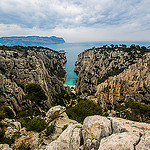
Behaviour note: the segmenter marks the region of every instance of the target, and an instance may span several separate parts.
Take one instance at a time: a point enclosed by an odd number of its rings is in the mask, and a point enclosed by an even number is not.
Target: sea
[[[77,79],[77,75],[74,71],[75,65],[75,61],[76,63],[79,54],[85,50],[94,47],[100,47],[104,45],[111,45],[111,44],[115,45],[124,44],[128,46],[131,46],[129,45],[133,44],[141,46],[146,46],[146,47],[150,46],[150,42],[132,41],[122,41],[118,42],[108,41],[104,41],[102,42],[92,42],[76,43],[68,43],[58,44],[54,44],[46,46],[47,47],[57,51],[64,50],[66,53],[67,61],[64,65],[65,69],[67,74],[66,79],[64,84],[69,85],[75,85]]]

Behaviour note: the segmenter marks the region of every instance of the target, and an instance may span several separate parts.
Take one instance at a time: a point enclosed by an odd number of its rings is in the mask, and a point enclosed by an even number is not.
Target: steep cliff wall
[[[142,57],[142,58],[138,60],[138,62],[132,65],[127,69],[118,75],[110,78],[104,82],[98,85],[96,94],[98,103],[102,106],[103,109],[114,109],[115,106],[131,99],[140,103],[144,103],[148,105],[150,105],[150,53],[146,54]]]
[[[19,47],[21,46],[13,47],[8,47],[2,46],[0,52],[0,76],[1,80],[0,85],[0,100],[4,100],[16,110],[18,110],[22,109],[23,105],[21,105],[23,101],[24,89],[25,85],[29,83],[37,83],[41,85],[44,90],[45,90],[48,97],[48,98],[49,99],[42,103],[44,103],[45,107],[50,107],[52,103],[56,100],[57,96],[63,92],[64,90],[63,84],[65,76],[65,71],[62,64],[66,62],[66,58],[64,54],[60,54],[57,52],[46,48],[38,47]]]
[[[87,50],[86,50],[78,56],[78,59],[75,64],[76,66],[75,70],[78,74],[76,86],[76,90],[77,92],[81,92],[82,95],[86,95],[93,93],[96,89],[97,85],[104,81],[109,77],[107,76],[112,76],[121,72],[130,65],[136,62],[137,58],[137,57],[141,57],[141,52],[133,49],[128,48],[130,49],[124,48],[126,49],[120,48],[106,48],[103,47],[99,48],[94,48]]]
[[[149,116],[150,112],[149,108],[150,102],[150,56],[149,49],[146,49],[146,47],[132,46],[129,48],[124,48],[120,47],[116,48],[104,47],[98,48],[94,48],[87,50],[79,55],[77,60],[75,69],[78,73],[77,81],[76,86],[76,91],[79,92],[81,98],[91,99],[100,105],[103,109],[103,113],[110,115],[121,117],[128,119],[140,121],[149,121]],[[111,111],[109,110],[113,110],[113,114]]]

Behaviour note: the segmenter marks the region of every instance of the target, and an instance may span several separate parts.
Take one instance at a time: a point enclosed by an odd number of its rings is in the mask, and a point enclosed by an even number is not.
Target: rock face
[[[136,62],[138,62],[138,58],[141,58],[143,54],[142,48],[139,50],[138,51],[136,47],[134,48],[122,48],[118,47],[112,48],[100,47],[102,48],[94,48],[86,50],[80,54],[78,55],[78,59],[75,64],[76,66],[75,71],[78,73],[76,87],[76,91],[82,94],[82,96],[85,96],[93,94],[96,91],[97,85],[105,81],[110,76],[118,75],[120,73],[125,69],[129,67],[132,64]]]
[[[58,118],[58,116],[60,116],[64,111],[65,113],[66,108],[62,106],[58,105],[60,106],[57,106],[50,108],[48,112],[46,113],[46,117],[45,118],[47,123],[51,122],[49,121],[56,119],[54,118]]]
[[[144,103],[150,105],[150,53],[147,54],[143,56],[143,58],[138,60],[138,62],[132,65],[127,69],[118,75],[110,78],[104,82],[98,85],[96,94],[98,103],[102,106],[103,109],[114,109],[115,106],[131,99],[140,103]]]
[[[96,115],[98,116],[90,117],[85,118],[84,122],[83,123],[83,131],[82,131],[84,142],[84,147],[86,150],[94,148],[94,149],[98,149],[99,145],[99,141],[103,138],[108,136],[112,134],[111,124],[110,120],[109,120],[105,117],[100,116]]]
[[[70,125],[69,125],[65,131],[60,135],[58,139],[49,144],[46,148],[46,150],[78,150],[81,144],[80,141],[81,143],[81,133],[82,125],[80,124],[72,124]]]
[[[101,140],[101,144],[100,145],[99,150],[110,150],[108,149],[115,150],[128,150],[126,149],[134,150],[134,145],[138,142],[139,138],[139,137],[130,133],[123,132],[125,133],[115,134],[114,134]]]
[[[1,79],[0,86],[0,98],[1,100],[5,100],[8,104],[9,105],[16,110],[21,110],[23,100],[24,90],[25,85],[29,83],[37,83],[41,85],[44,90],[45,90],[48,97],[48,100],[44,102],[45,106],[49,108],[54,101],[58,99],[56,98],[65,90],[63,84],[65,76],[65,71],[62,65],[66,62],[66,58],[64,54],[59,54],[58,52],[51,50],[47,48],[37,47],[9,47],[1,46],[0,49],[0,81]]]
[[[58,139],[50,143],[46,148],[48,150],[63,150],[61,149],[68,150],[83,150],[81,149],[88,150],[111,150],[109,149],[116,150],[114,149],[120,150],[124,150],[128,149],[133,150],[148,150],[150,147],[150,124],[131,121],[124,119],[113,117],[105,117],[96,115],[94,116],[90,116],[84,119],[83,126],[80,124],[73,124],[69,125],[67,129],[63,131],[63,132],[58,138]]]

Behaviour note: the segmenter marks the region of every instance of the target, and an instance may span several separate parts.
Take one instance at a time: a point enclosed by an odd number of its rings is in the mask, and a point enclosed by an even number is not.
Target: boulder
[[[120,118],[114,117],[109,117],[110,120],[112,125],[112,129],[113,133],[129,132],[133,133],[137,135],[141,134],[143,135],[147,133],[150,133],[150,124],[141,122],[137,122],[133,121]]]
[[[84,142],[84,148],[87,150],[89,150],[93,148],[98,149],[99,145],[101,139],[108,136],[112,134],[112,131],[111,124],[110,120],[105,117],[96,115],[94,116],[92,116],[86,117],[83,123],[83,131],[82,131]]]
[[[46,150],[78,150],[82,143],[82,125],[78,123],[76,124],[72,124],[68,126],[58,138],[58,139],[50,143],[46,148]]]
[[[52,120],[56,118],[62,114],[64,111],[65,113],[66,108],[63,106],[57,105],[59,106],[57,106],[50,108],[46,114],[46,115],[45,119],[48,124],[51,120]]]
[[[0,150],[12,150],[12,148],[10,148],[8,144],[0,144]]]
[[[111,136],[103,138],[100,143],[100,146],[98,150],[135,150],[135,147],[139,140],[139,137],[129,132],[126,132],[122,133],[112,134]]]

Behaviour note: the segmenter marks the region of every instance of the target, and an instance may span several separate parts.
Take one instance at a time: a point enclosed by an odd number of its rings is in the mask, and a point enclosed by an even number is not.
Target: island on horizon
[[[38,46],[43,45],[58,44],[65,43],[65,40],[63,38],[54,36],[48,37],[44,36],[46,37],[36,36],[13,36],[9,37],[0,37],[0,45],[12,46],[14,45],[29,46],[37,45]]]

